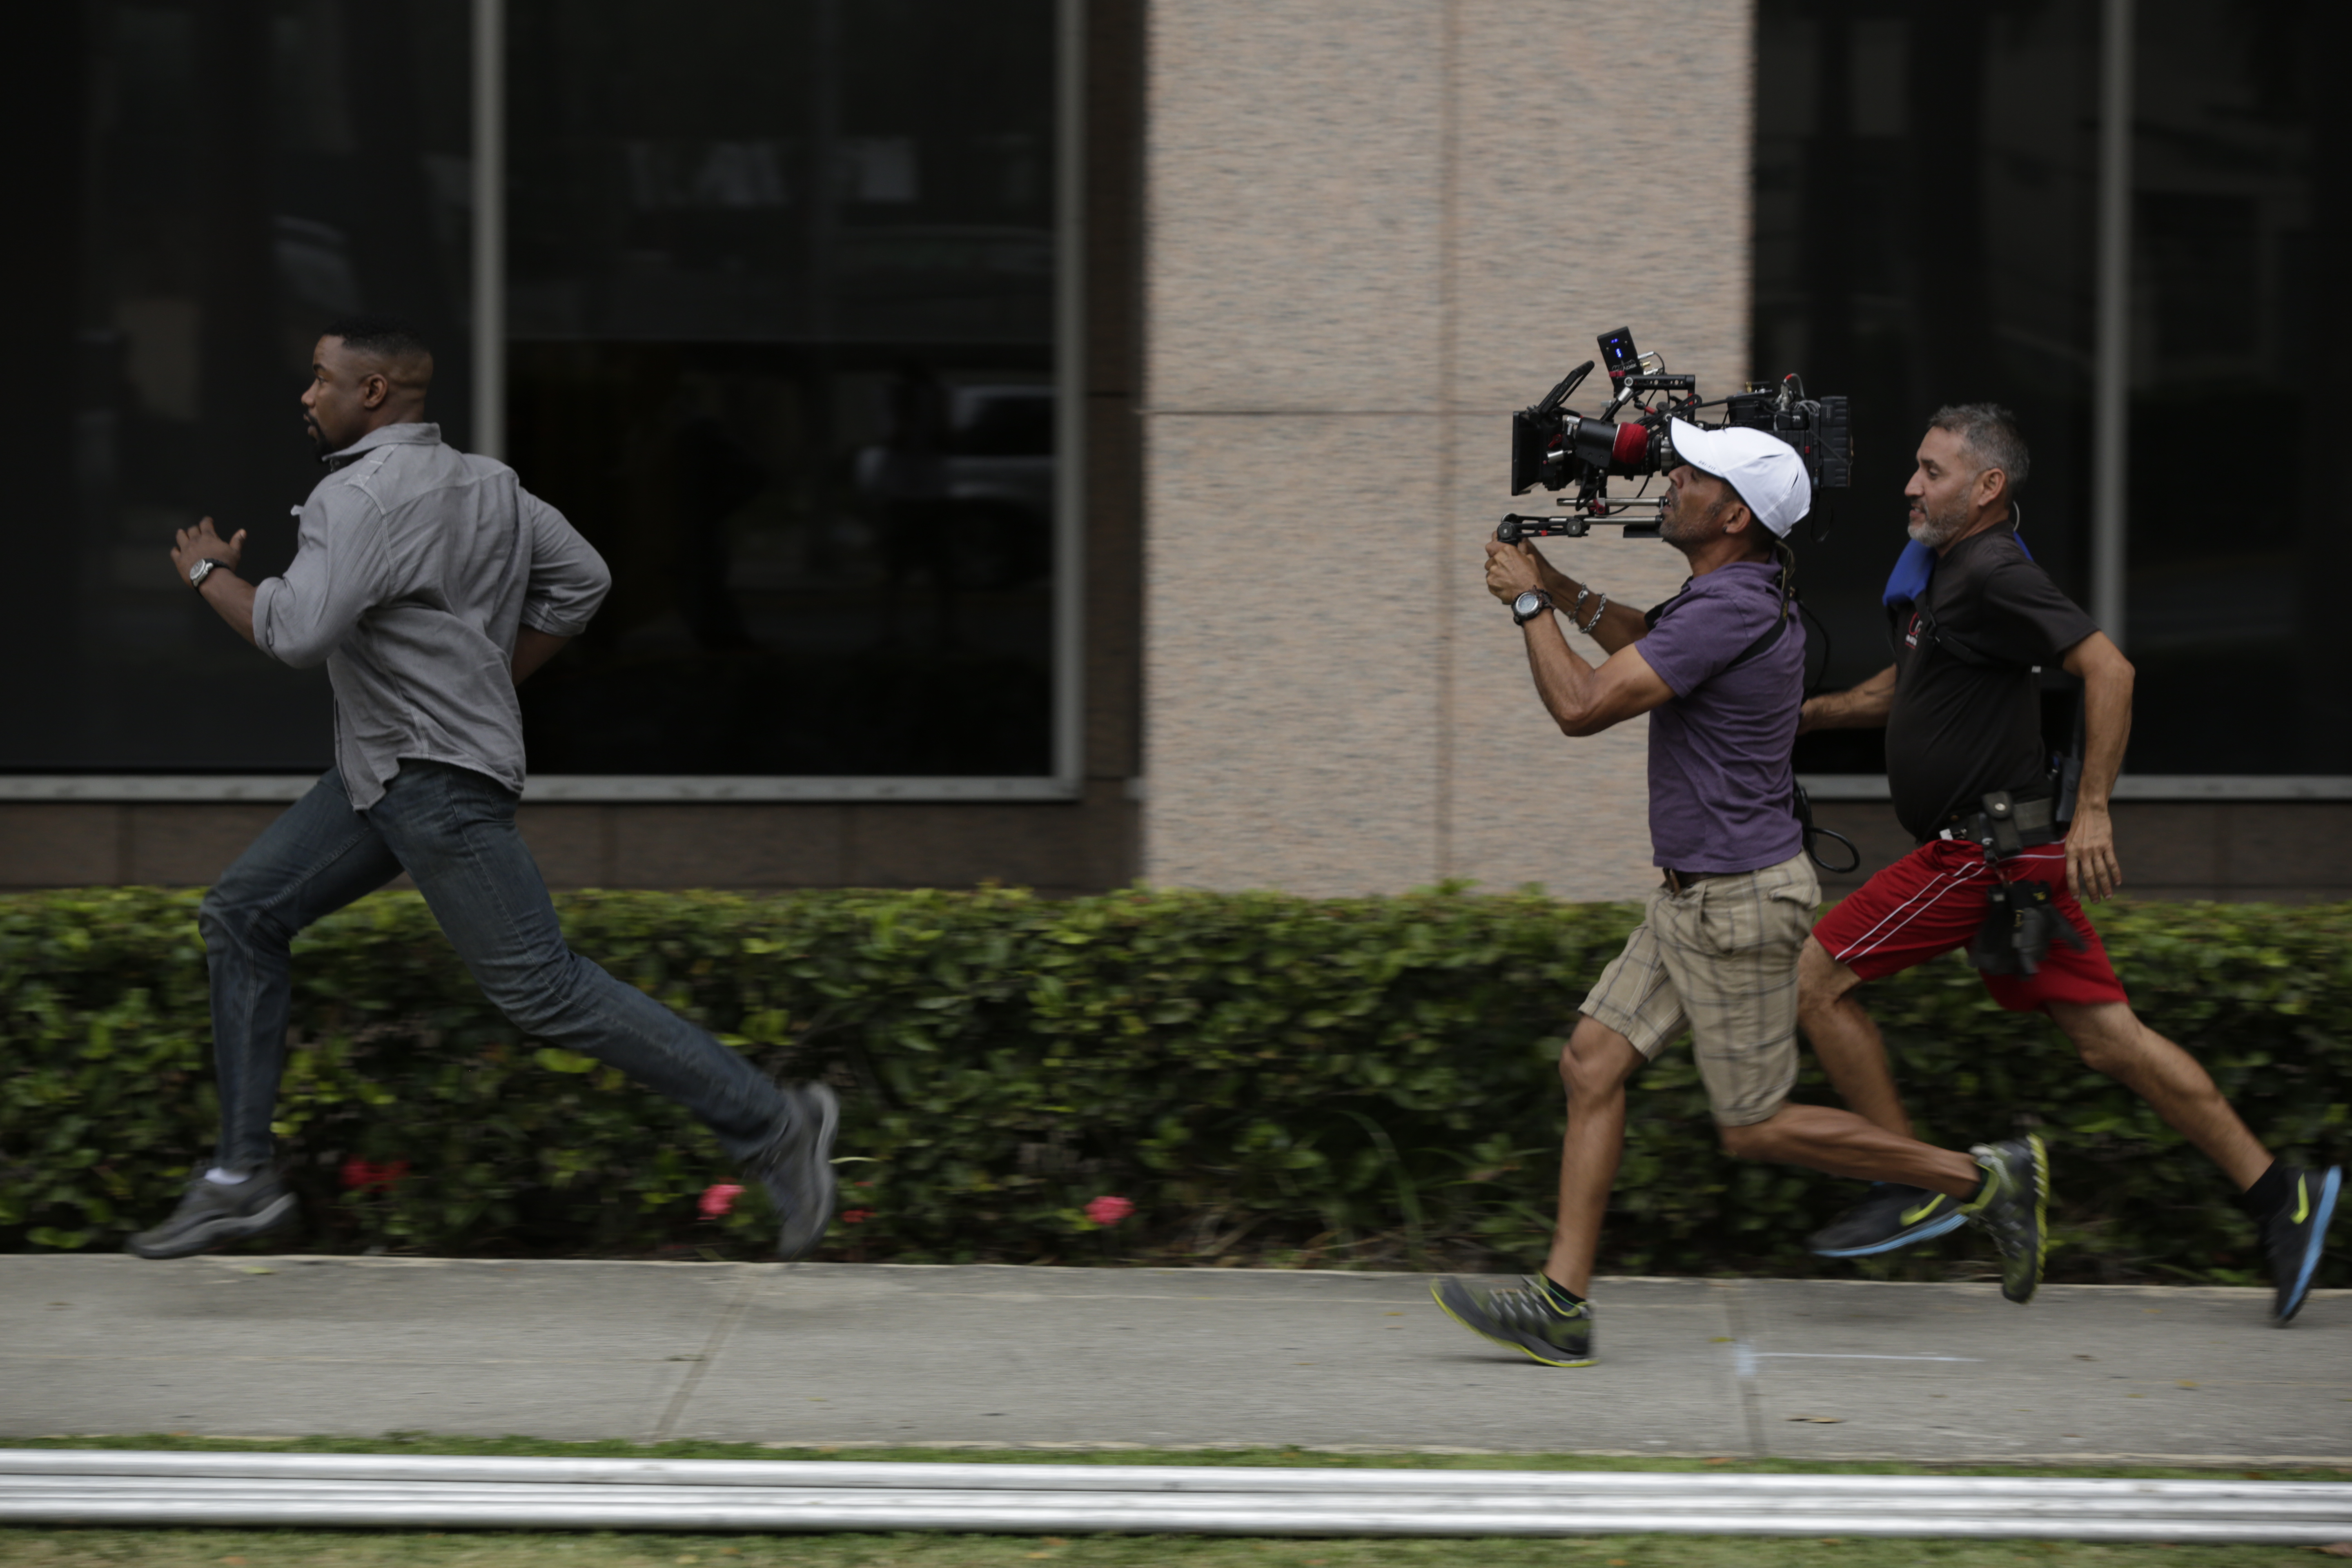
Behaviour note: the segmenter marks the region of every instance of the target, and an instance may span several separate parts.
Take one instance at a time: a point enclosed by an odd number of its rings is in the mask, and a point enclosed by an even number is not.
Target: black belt
[[[1997,791],[1982,796],[1980,809],[1953,813],[1933,837],[1938,839],[1973,842],[1999,858],[2063,839],[2065,828],[2056,821],[2055,795],[2041,793],[2021,799],[2015,792]]]
[[[1670,892],[1678,893],[1697,883],[1717,876],[1732,875],[1737,873],[1705,873],[1680,871],[1668,868],[1663,870],[1664,885]]]

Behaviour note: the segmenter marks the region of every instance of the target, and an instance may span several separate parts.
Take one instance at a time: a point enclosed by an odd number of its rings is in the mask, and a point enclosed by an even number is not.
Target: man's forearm
[[[257,595],[256,586],[226,569],[216,568],[206,575],[197,591],[228,626],[249,643],[256,643],[253,612]]]
[[[1588,634],[1607,652],[1613,654],[1645,635],[1649,627],[1643,611],[1612,599]],[[1576,596],[1589,586],[1566,574],[1538,552],[1536,557],[1545,590],[1551,595],[1560,614],[1569,615],[1572,609],[1580,631],[1586,621],[1592,620],[1599,592],[1592,592],[1581,606],[1576,605]]]
[[[562,648],[569,638],[524,626],[519,632],[510,664],[512,683],[519,686]]]
[[[1563,732],[1576,735],[1589,718],[1593,698],[1596,670],[1571,647],[1555,616],[1548,614],[1535,616],[1523,629],[1531,672],[1540,700]]]
[[[2126,748],[2132,719],[2133,668],[2119,659],[2092,668],[2084,676],[2085,755],[2077,793],[2077,808],[2102,811],[2107,808]]]
[[[1895,669],[1891,666],[1869,680],[1845,691],[1822,695],[1806,700],[1801,710],[1800,732],[1827,729],[1885,727],[1890,711],[1895,683]]]

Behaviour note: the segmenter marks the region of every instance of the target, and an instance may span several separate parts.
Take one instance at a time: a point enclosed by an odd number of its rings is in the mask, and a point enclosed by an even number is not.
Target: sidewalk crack
[[[651,1445],[668,1441],[704,1376],[726,1345],[747,1311],[750,1303],[764,1281],[767,1265],[748,1265],[700,1352],[692,1363],[646,1441]]]
[[[1761,1394],[1758,1377],[1759,1360],[1753,1349],[1745,1308],[1745,1281],[1730,1281],[1730,1298],[1727,1312],[1734,1338],[1730,1349],[1752,1458],[1770,1458],[1765,1434],[1761,1406]]]

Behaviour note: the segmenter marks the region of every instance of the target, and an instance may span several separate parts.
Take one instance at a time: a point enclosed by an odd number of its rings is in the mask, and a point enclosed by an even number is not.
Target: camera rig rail
[[[1790,445],[1803,459],[1814,489],[1847,488],[1851,471],[1851,434],[1845,396],[1808,397],[1799,376],[1789,374],[1777,384],[1749,383],[1743,391],[1713,403],[1701,401],[1695,376],[1666,374],[1661,355],[1638,352],[1627,328],[1600,334],[1598,342],[1611,384],[1611,400],[1598,416],[1584,416],[1565,405],[1597,363],[1589,360],[1578,365],[1538,404],[1513,415],[1510,470],[1511,494],[1523,495],[1538,485],[1555,492],[1575,483],[1575,494],[1558,498],[1560,513],[1505,515],[1495,536],[1507,544],[1536,537],[1584,537],[1598,522],[1622,526],[1627,538],[1659,536],[1664,496],[1610,497],[1610,478],[1647,479],[1681,466],[1673,446],[1670,420],[1679,419],[1704,428],[1736,426],[1761,429]],[[1719,419],[1703,419],[1701,410],[1721,408]]]

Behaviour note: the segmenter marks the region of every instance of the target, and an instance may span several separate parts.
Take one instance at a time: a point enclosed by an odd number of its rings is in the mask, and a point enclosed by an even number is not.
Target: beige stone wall
[[[1156,0],[1150,7],[1145,168],[1145,876],[1152,882],[1329,894],[1400,889],[1453,876],[1499,888],[1532,881],[1571,898],[1626,897],[1650,886],[1643,721],[1594,740],[1565,741],[1540,711],[1508,616],[1483,591],[1481,544],[1503,512],[1550,499],[1509,497],[1505,459],[1508,413],[1535,400],[1618,324],[1719,396],[1748,374],[1751,0],[1676,0],[1643,6],[1571,0]],[[1627,603],[1668,596],[1684,576],[1678,554],[1609,531],[1553,546],[1565,567]]]

